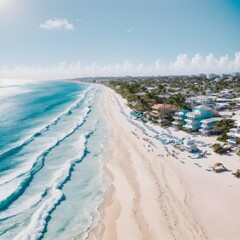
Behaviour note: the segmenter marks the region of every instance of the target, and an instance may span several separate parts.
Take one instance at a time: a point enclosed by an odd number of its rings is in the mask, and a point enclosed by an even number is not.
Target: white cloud
[[[234,58],[230,59],[228,55],[223,56],[216,58],[213,54],[209,54],[205,57],[198,53],[191,58],[186,54],[181,54],[177,56],[176,60],[168,64],[164,64],[161,59],[157,59],[153,64],[147,65],[143,63],[133,63],[127,60],[121,63],[101,65],[97,63],[93,63],[89,65],[85,65],[79,61],[78,62],[70,63],[63,62],[54,67],[48,67],[38,66],[34,67],[26,66],[19,66],[14,68],[0,67],[0,74],[1,78],[42,79],[62,79],[92,76],[123,76],[130,75],[134,76],[159,75],[187,74],[210,73],[212,72],[217,73],[223,73],[240,72],[240,52],[236,52]]]
[[[190,63],[188,57],[188,56],[189,55],[185,54],[181,53],[183,54],[178,55],[176,61],[170,64],[170,69],[173,71],[180,71],[187,68],[188,67]]]
[[[59,29],[72,30],[74,29],[74,25],[72,23],[68,22],[68,20],[64,18],[65,19],[60,19],[57,18],[53,19],[49,19],[44,22],[40,24],[40,28],[51,30],[49,29]]]

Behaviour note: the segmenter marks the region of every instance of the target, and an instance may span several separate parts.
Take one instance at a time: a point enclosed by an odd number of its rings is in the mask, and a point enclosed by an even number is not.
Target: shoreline
[[[149,137],[152,144],[146,143],[146,137],[140,129],[128,122],[121,112],[118,103],[126,112],[130,111],[125,105],[126,101],[119,96],[111,89],[102,86],[103,92],[101,103],[107,120],[112,127],[111,135],[109,140],[112,144],[109,154],[104,163],[103,170],[112,182],[99,209],[100,213],[100,220],[97,226],[92,232],[94,239],[106,240],[125,239],[134,239],[158,240],[160,235],[162,239],[190,239],[237,240],[240,233],[236,219],[240,212],[240,207],[238,203],[240,199],[239,186],[239,180],[235,178],[229,173],[218,174],[204,171],[210,165],[217,161],[223,161],[231,170],[240,166],[240,162],[236,156],[226,160],[221,156],[217,155],[208,147],[202,148],[208,150],[209,156],[199,161],[191,159],[188,152],[179,152],[170,145],[165,145],[153,138]],[[166,130],[171,134],[180,138],[183,133],[170,129]],[[211,144],[212,138],[198,138]],[[158,131],[164,130],[158,126],[153,127]],[[170,152],[177,152],[177,156],[172,157]],[[144,126],[141,122],[139,125]]]
[[[99,210],[100,217],[99,221],[95,227],[90,231],[89,235],[86,240],[91,240],[102,239],[103,237],[106,226],[104,224],[103,219],[105,219],[105,211],[113,202],[114,193],[115,189],[112,183],[114,179],[114,177],[112,173],[108,168],[108,164],[111,160],[113,156],[114,147],[111,141],[113,138],[113,127],[107,118],[105,117],[107,122],[110,126],[108,140],[105,144],[107,144],[108,145],[107,150],[104,155],[103,158],[103,173],[105,174],[105,178],[108,178],[110,182],[106,189],[105,195],[103,201],[99,207],[98,212]],[[100,85],[99,86],[103,92],[101,97],[100,104],[105,115],[106,113],[106,109],[104,109],[105,104],[104,103],[104,99],[106,88]],[[114,221],[113,224],[115,223]]]
[[[129,124],[124,122],[124,126],[116,126],[111,117],[117,113],[122,117],[118,121],[125,121],[118,108],[114,114],[106,108],[116,107],[116,104],[111,97],[113,91],[104,87],[103,97],[102,101],[107,119],[113,126],[111,140],[113,144],[111,151],[111,156],[108,156],[104,166],[104,172],[111,178],[112,183],[106,194],[102,204],[99,209],[100,213],[100,221],[98,225],[92,232],[96,239],[126,239],[130,237],[132,239],[158,239],[158,236],[164,236],[164,239],[172,239],[182,235],[182,239],[189,236],[188,240],[195,235],[191,229],[193,225],[198,231],[199,239],[206,239],[202,230],[188,210],[185,204],[185,192],[184,191],[179,194],[182,198],[181,203],[175,197],[170,191],[165,195],[168,187],[163,186],[163,177],[161,181],[152,164],[148,164],[156,153],[141,152],[142,145],[144,142],[141,138],[141,145],[136,141],[135,136],[131,136],[131,129],[135,128]],[[182,211],[187,213],[183,220],[184,224],[180,223],[178,219],[178,207]],[[172,218],[170,214],[172,210],[167,201],[177,205],[176,209],[177,215]],[[126,145],[123,145],[121,141],[123,138],[120,136],[123,131],[124,138],[127,131]],[[139,172],[143,170],[142,176],[146,181],[145,185],[139,178]],[[129,146],[128,151],[122,151],[124,147]],[[149,201],[149,195],[152,196],[152,205]],[[141,158],[141,166],[136,160]],[[175,181],[178,177],[171,176]],[[185,229],[180,233],[178,233],[181,228]],[[139,130],[139,136],[144,137]],[[163,145],[159,151],[164,151]],[[127,161],[122,162],[121,159],[126,159]],[[120,127],[121,131],[115,130]],[[178,226],[174,231],[174,228],[177,224]],[[184,204],[183,210],[181,205],[181,204]],[[153,185],[153,189],[151,190],[151,185]],[[119,158],[120,153],[123,155]],[[127,129],[124,128],[128,124]],[[151,195],[147,192],[151,191]],[[183,225],[187,224],[187,228]],[[123,171],[125,174],[123,177]]]

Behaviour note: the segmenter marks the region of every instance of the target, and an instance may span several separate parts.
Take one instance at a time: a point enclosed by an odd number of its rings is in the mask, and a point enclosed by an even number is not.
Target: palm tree
[[[230,129],[234,127],[234,120],[230,119],[224,119],[218,122],[214,125],[214,130],[219,131],[224,134],[226,134]]]
[[[177,94],[172,96],[171,95],[170,102],[172,102],[172,104],[176,106],[179,111],[179,108],[183,108],[185,105],[185,96],[181,94]]]
[[[157,92],[158,94],[165,93],[166,93],[166,90],[164,86],[160,84],[158,84]]]
[[[228,109],[231,110],[235,107],[236,107],[237,103],[235,102],[230,102],[228,106]]]

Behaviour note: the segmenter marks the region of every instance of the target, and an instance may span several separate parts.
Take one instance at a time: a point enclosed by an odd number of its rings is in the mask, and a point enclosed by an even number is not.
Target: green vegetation
[[[133,77],[111,78],[114,80],[106,79],[101,82],[101,83],[110,87],[126,99],[130,108],[143,115],[149,120],[155,123],[158,123],[160,119],[166,120],[159,124],[162,126],[168,126],[172,124],[172,120],[165,110],[152,110],[152,106],[156,104],[170,104],[176,107],[177,111],[184,109],[190,110],[194,107],[198,106],[201,103],[197,103],[190,98],[196,96],[211,95],[216,97],[208,101],[208,104],[215,107],[217,103],[217,98],[231,98],[240,97],[240,77],[231,77],[230,75],[217,78],[215,80],[197,76],[177,76],[143,77]],[[229,119],[224,119],[217,123],[209,134],[221,134],[217,139],[218,141],[225,142],[229,138],[227,134],[233,126],[233,120]],[[237,109],[238,106],[236,101],[231,101],[228,106],[228,110]],[[235,116],[233,112],[231,116]]]
[[[217,143],[216,143],[212,145],[212,147],[215,153],[218,149],[222,148],[221,144]]]
[[[174,104],[178,108],[187,108],[191,107],[185,102],[186,97],[190,96],[194,94],[201,95],[208,95],[209,92],[220,93],[220,91],[226,91],[234,97],[240,97],[240,77],[231,77],[230,81],[227,77],[220,78],[216,81],[202,77],[195,76],[191,77],[185,76],[170,76],[166,77],[136,77],[116,78],[111,81],[106,81],[105,84],[116,90],[120,94],[125,98],[131,102],[136,102],[137,106],[141,109],[148,110],[151,105],[155,103],[167,103]],[[229,109],[232,109],[236,107],[236,102],[229,103]],[[135,95],[138,93],[145,93],[144,96]],[[212,104],[215,104],[214,99]]]
[[[129,76],[125,77],[83,78],[78,80],[85,82],[90,82],[102,84],[111,88],[127,100],[128,106],[134,111],[142,115],[146,118],[142,120],[145,124],[148,121],[159,124],[163,127],[172,125],[174,112],[184,109],[191,111],[194,108],[200,105],[204,105],[211,108],[215,113],[215,117],[221,117],[221,115],[216,112],[225,110],[238,110],[240,106],[235,98],[240,98],[240,77],[228,75],[218,76],[214,79],[207,79],[204,74],[197,76],[169,76],[133,77]],[[229,138],[228,133],[230,129],[234,127],[234,120],[230,119],[224,119],[216,123],[215,126],[206,133],[209,136],[219,134],[217,140],[221,142],[226,142]],[[213,145],[213,150],[219,153],[230,151],[232,148],[227,148],[218,143]],[[175,123],[179,130],[189,132],[187,129],[181,126],[183,123],[179,123],[181,124]],[[154,108],[152,107],[156,104],[163,104]],[[237,114],[233,111],[231,113],[232,117]],[[228,102],[228,104],[220,104],[223,102]],[[240,150],[236,153],[240,156]],[[202,96],[209,96],[209,98],[205,98]],[[240,145],[238,141],[237,145]]]
[[[216,143],[212,145],[212,147],[215,153],[219,153],[220,154],[225,153],[231,151],[231,147],[225,147],[218,143]]]
[[[230,104],[229,102],[228,109],[229,110],[230,110],[234,109],[237,105],[237,103],[235,102],[231,102]]]
[[[152,80],[154,81],[133,81],[129,82],[125,81],[111,81],[107,84],[112,88],[124,98],[128,101],[129,107],[139,112],[143,113],[151,110],[152,105],[160,103],[171,104],[175,106],[179,109],[185,108],[189,109],[190,107],[186,105],[185,100],[186,102],[186,95],[179,93],[176,94],[172,92],[172,88],[167,87],[165,81],[161,83],[158,81]],[[153,115],[152,119],[155,123],[158,120]],[[172,85],[175,86],[176,83]]]
[[[229,136],[225,133],[222,134],[218,137],[217,138],[218,141],[222,142],[226,142],[229,138]]]
[[[184,108],[186,108],[186,103],[185,105],[186,98],[185,96],[179,93],[178,94],[172,95],[169,99],[169,103],[170,103],[177,107],[178,110]]]
[[[171,126],[172,122],[173,121],[167,120],[165,121],[159,125],[161,125],[161,127],[167,127]]]
[[[227,134],[228,133],[230,129],[234,127],[234,121],[231,119],[224,119],[218,122],[214,125],[214,130],[220,132],[221,134],[222,135],[218,137],[217,140],[222,142],[226,142],[229,137]]]

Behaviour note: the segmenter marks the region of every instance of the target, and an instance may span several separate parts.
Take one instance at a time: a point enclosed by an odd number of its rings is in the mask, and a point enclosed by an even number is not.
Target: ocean
[[[108,180],[103,171],[103,164],[106,146],[110,130],[100,107],[101,90],[98,86],[67,81],[44,81],[0,80],[0,240],[33,240],[42,239],[47,240],[54,239],[67,240],[76,239],[83,240],[87,238],[88,234],[97,223],[100,217],[98,209],[103,199],[108,184]]]

